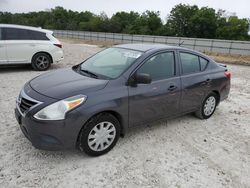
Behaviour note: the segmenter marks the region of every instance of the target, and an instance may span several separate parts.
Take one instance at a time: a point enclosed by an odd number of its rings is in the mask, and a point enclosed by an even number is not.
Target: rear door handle
[[[169,86],[168,90],[171,91],[173,91],[177,89],[177,86],[173,85]]]
[[[212,81],[209,77],[206,81],[208,83],[210,83]]]
[[[212,80],[208,78],[209,79],[206,79],[203,83],[202,81],[201,86],[207,85],[207,84],[211,83]]]

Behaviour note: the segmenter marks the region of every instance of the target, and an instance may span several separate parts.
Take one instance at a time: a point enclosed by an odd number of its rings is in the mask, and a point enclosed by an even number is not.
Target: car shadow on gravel
[[[24,65],[0,65],[0,74],[3,73],[11,73],[24,72],[28,71],[35,72],[41,72],[39,73],[48,72],[46,71],[37,71],[33,70],[32,66],[30,64]],[[55,64],[54,65],[52,64],[50,68],[49,67],[48,71],[51,71],[59,69],[64,67],[63,65]]]
[[[32,71],[34,70],[32,69],[31,65],[1,65],[0,68],[0,73],[16,72]]]

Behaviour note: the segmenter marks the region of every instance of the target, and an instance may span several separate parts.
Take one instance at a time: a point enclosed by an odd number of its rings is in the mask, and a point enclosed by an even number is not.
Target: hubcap
[[[39,56],[36,60],[36,64],[39,69],[46,69],[48,66],[49,65],[49,61],[47,57],[45,56]]]
[[[88,136],[88,145],[92,150],[97,151],[102,151],[109,147],[113,142],[115,138],[116,134],[116,130],[114,125],[112,123],[108,122],[102,122],[98,124],[97,124],[90,132]]]
[[[216,100],[214,96],[210,96],[206,101],[204,107],[204,114],[207,116],[211,115],[213,112],[215,108],[216,104]]]

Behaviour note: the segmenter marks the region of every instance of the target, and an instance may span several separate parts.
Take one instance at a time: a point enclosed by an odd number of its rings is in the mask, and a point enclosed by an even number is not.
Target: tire
[[[44,53],[38,53],[34,55],[32,59],[32,64],[31,64],[33,69],[37,71],[45,71],[49,69],[52,63],[52,59],[51,58],[48,54]]]
[[[216,107],[219,101],[218,100],[218,95],[215,93],[213,92],[211,93],[206,97],[202,103],[201,107],[195,112],[195,114],[198,118],[203,119],[207,119],[211,117],[215,111],[216,109]]]
[[[108,113],[103,113],[91,118],[91,120],[87,122],[81,131],[79,137],[79,146],[80,150],[85,152],[87,155],[92,156],[99,156],[104,154],[110,151],[116,144],[119,138],[120,134],[120,124],[118,120],[112,115]]]

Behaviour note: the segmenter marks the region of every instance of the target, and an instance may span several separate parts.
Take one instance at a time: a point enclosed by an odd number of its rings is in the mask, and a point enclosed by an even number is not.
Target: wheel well
[[[79,137],[82,130],[86,124],[86,123],[90,121],[93,117],[98,116],[104,113],[108,113],[112,115],[119,121],[121,130],[120,131],[120,136],[123,137],[124,137],[125,132],[124,131],[124,125],[122,116],[118,113],[114,111],[110,110],[106,110],[108,111],[103,111],[96,114],[90,117],[82,127],[78,134],[77,138],[76,147],[79,145]]]
[[[121,134],[123,131],[123,121],[122,116],[118,113],[114,111],[105,111],[101,113],[109,113],[116,117],[120,124],[121,128]]]
[[[217,105],[218,105],[220,101],[220,93],[216,90],[211,91],[217,95],[218,103],[217,101]]]
[[[52,54],[50,54],[47,52],[41,51],[36,53],[32,56],[32,60],[33,60],[33,57],[38,54],[41,53],[47,54],[50,58],[52,61],[53,64],[53,59],[51,55]],[[31,61],[31,62],[32,62],[33,61]]]

